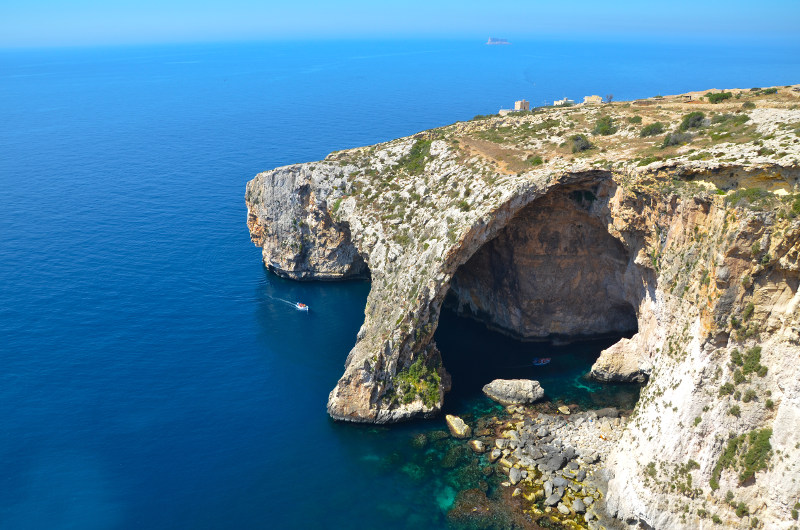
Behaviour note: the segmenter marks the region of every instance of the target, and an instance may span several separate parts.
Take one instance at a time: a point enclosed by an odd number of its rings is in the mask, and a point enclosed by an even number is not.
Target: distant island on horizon
[[[489,45],[510,45],[511,43],[506,39],[497,38],[493,37],[489,37],[486,43],[484,44]]]

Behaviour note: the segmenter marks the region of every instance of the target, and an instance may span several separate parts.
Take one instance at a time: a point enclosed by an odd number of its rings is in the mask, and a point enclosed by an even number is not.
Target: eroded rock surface
[[[259,174],[247,187],[248,223],[254,243],[262,246],[265,264],[278,274],[298,279],[372,278],[364,322],[345,363],[344,373],[329,397],[328,412],[338,420],[383,423],[437,414],[451,382],[433,338],[445,297],[466,313],[503,332],[523,338],[635,331],[632,336],[604,351],[593,370],[594,377],[611,382],[650,379],[635,410],[609,456],[608,509],[620,519],[657,528],[698,528],[714,513],[728,527],[749,527],[752,516],[771,529],[791,526],[791,508],[800,499],[800,363],[796,362],[800,345],[800,116],[792,90],[780,88],[773,99],[744,92],[739,100],[718,105],[686,104],[668,97],[654,105],[620,104],[562,109],[462,123],[374,146],[334,153],[324,161],[285,167]],[[688,111],[705,111],[710,120],[688,145],[660,148],[663,138],[639,138],[639,128],[658,119],[674,129]],[[620,130],[604,138],[589,133],[600,112],[613,117]],[[588,136],[596,149],[573,155],[568,148],[574,133]],[[739,519],[722,493],[730,490],[752,515]],[[740,102],[753,100],[755,110],[742,110]],[[735,457],[725,461],[721,455],[730,447]],[[643,118],[641,126],[627,120],[635,115]],[[764,458],[747,460],[754,450]]]

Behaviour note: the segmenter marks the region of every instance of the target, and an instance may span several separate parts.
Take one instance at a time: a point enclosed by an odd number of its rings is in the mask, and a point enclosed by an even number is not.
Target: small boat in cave
[[[535,366],[541,366],[549,364],[551,362],[551,358],[534,358],[531,363]]]
[[[295,305],[296,309],[302,311],[309,311],[309,307],[306,304],[299,302],[298,301]]]

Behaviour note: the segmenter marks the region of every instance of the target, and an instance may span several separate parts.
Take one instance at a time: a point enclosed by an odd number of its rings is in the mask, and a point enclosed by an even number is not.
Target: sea
[[[708,88],[755,87],[799,82],[800,43],[763,40],[593,41],[568,36],[485,47],[485,37],[450,41],[322,41],[183,44],[119,47],[0,50],[0,529],[138,529],[447,528],[454,499],[466,488],[497,486],[475,471],[475,461],[445,437],[442,417],[392,426],[342,424],[330,420],[324,407],[363,320],[369,282],[301,283],[278,278],[265,269],[246,228],[245,183],[258,172],[286,164],[321,159],[331,151],[380,142],[498,110],[524,98],[534,106],[594,94],[622,100]],[[470,420],[503,411],[481,395],[480,387],[493,377],[531,377],[541,380],[550,402],[576,403],[582,408],[634,405],[639,387],[593,384],[582,377],[610,339],[558,344],[517,342],[444,311],[436,338],[454,382],[444,408]],[[531,366],[535,357],[553,358],[548,366]],[[295,311],[292,302],[308,303],[310,313]]]

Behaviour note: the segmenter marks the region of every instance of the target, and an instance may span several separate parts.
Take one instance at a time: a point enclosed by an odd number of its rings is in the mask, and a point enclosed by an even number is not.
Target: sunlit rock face
[[[569,155],[571,135],[586,134],[598,117],[596,107],[565,108],[464,122],[377,145],[333,153],[323,161],[279,168],[259,174],[247,187],[248,224],[254,242],[263,248],[264,263],[278,274],[294,279],[342,279],[369,275],[371,285],[362,326],[345,361],[343,374],[329,396],[327,412],[336,420],[385,423],[436,415],[452,382],[434,340],[442,305],[449,292],[459,310],[511,335],[531,339],[637,331],[601,353],[590,374],[601,381],[649,381],[606,461],[612,477],[605,501],[607,513],[636,526],[652,528],[789,528],[796,523],[792,511],[800,496],[800,428],[800,362],[800,141],[800,117],[794,87],[758,99],[749,92],[742,96],[758,106],[746,113],[739,101],[715,105],[665,98],[656,106],[625,103],[603,105],[603,113],[622,125],[616,134],[590,137],[596,149]],[[646,124],[661,120],[675,131],[686,113],[701,111],[713,116],[688,145],[661,149],[661,138],[642,139],[634,114]],[[727,493],[752,515],[740,516]],[[753,450],[763,456],[753,468]]]
[[[605,209],[591,189],[567,189],[552,192],[522,209],[504,229],[457,271],[452,281],[449,302],[455,305],[459,313],[478,319],[495,329],[523,339],[535,339],[554,335],[571,336],[627,333],[637,328],[634,306],[637,296],[628,286],[633,273],[628,252],[621,242],[610,235],[602,218]]]

